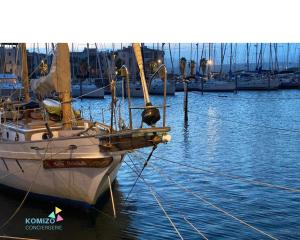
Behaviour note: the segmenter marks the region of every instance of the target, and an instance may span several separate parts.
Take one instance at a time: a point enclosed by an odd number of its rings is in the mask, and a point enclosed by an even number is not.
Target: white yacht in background
[[[155,78],[151,80],[150,89],[150,94],[157,95],[163,95],[164,93],[164,81],[160,78]],[[175,81],[169,80],[167,80],[167,95],[175,95]]]
[[[296,89],[300,88],[300,73],[298,72],[292,73],[282,73],[276,74],[276,75],[279,80],[280,84],[279,88],[282,89]]]
[[[80,87],[80,85],[79,83],[73,84],[71,89],[72,97],[78,97],[83,96],[83,98],[98,98],[103,99],[104,97],[104,88],[98,87],[96,85],[93,81],[87,81],[89,80],[85,81],[84,81]]]
[[[142,86],[140,82],[136,81],[137,82],[131,82],[129,83],[130,87],[130,93],[131,97],[137,98],[141,98],[145,95],[143,95],[143,91]],[[126,98],[127,92],[127,83],[123,80],[121,80],[116,82],[116,96],[120,97],[125,96]]]
[[[188,81],[188,88],[190,91],[194,91],[213,92],[228,92],[233,91],[236,89],[235,82],[231,81],[227,81],[222,79],[216,79],[212,78],[212,79],[203,78],[203,79],[198,78],[196,79],[194,78]],[[178,81],[176,84],[176,91],[182,91],[184,90],[182,81]]]
[[[280,85],[280,81],[279,80],[276,76],[272,75],[266,75],[254,73],[249,74],[247,73],[242,73],[244,74],[237,75],[237,89],[240,90],[274,90],[278,89]]]
[[[164,81],[159,78],[154,78],[151,82],[149,93],[153,95],[163,95],[164,93]],[[143,97],[143,90],[140,81],[129,82],[130,87],[131,97],[135,97],[139,98]],[[116,86],[116,96],[122,96],[122,94],[126,95],[126,91],[127,87],[126,83],[122,79],[121,81],[117,81]],[[169,95],[175,95],[175,81],[167,80],[167,85],[166,94]]]

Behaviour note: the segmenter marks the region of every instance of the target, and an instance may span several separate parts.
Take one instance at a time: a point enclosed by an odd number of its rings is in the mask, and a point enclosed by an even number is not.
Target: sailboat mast
[[[89,43],[87,43],[87,74],[89,79],[90,66],[90,62],[89,51]]]
[[[300,48],[298,48],[298,67],[300,70]]]
[[[208,52],[209,50],[208,63],[208,79],[210,79],[211,65],[211,43],[209,43],[209,47]]]
[[[269,70],[272,71],[273,71],[273,58],[272,54],[273,56],[272,51],[272,45],[270,42],[269,47],[269,52],[270,50],[269,57]]]
[[[198,67],[197,66],[198,66],[199,56],[199,43],[196,43],[196,64],[195,68],[196,70],[196,74],[197,76],[197,71]]]
[[[74,60],[74,43],[72,43],[71,59],[71,63],[72,65],[71,64],[72,70],[72,77],[74,81],[75,72],[74,67],[75,67]]]
[[[290,45],[288,42],[287,47],[287,52],[286,65],[286,69],[288,69],[289,65],[289,53],[290,49]]]
[[[223,43],[220,44],[221,49],[220,53],[221,51],[221,59],[220,70],[220,74],[222,74],[223,62]]]
[[[250,49],[250,45],[251,44],[247,43],[247,71],[249,71],[249,57]]]
[[[71,98],[70,94],[71,76],[70,59],[70,55],[68,45],[67,43],[58,43],[56,47],[57,75],[57,81],[58,87],[59,97],[61,101],[62,109],[62,115],[63,129],[68,130],[68,129],[72,129],[72,117]]]
[[[171,64],[171,71],[173,77],[174,74],[174,68],[172,55],[170,43],[168,43],[170,56]]]
[[[260,62],[260,68],[262,71],[263,65],[263,43],[261,43],[260,48],[259,58]]]
[[[232,70],[232,56],[233,58],[232,54],[233,56],[233,52],[232,49],[233,51],[232,47],[232,43],[230,43],[230,63],[229,72],[231,76]]]
[[[275,70],[278,71],[279,69],[278,57],[277,50],[277,45],[278,47],[277,43],[274,43],[274,47],[275,61]]]
[[[190,63],[192,59],[193,48],[193,44],[191,42],[190,47]]]
[[[133,43],[133,47],[134,53],[136,57],[137,63],[139,68],[141,81],[142,86],[144,95],[144,101],[146,106],[148,106],[150,104],[151,104],[149,95],[147,87],[146,79],[145,78],[143,62],[141,50],[141,45],[138,43]]]
[[[237,69],[236,65],[237,59],[237,43],[235,43],[234,54],[234,71],[235,73]]]
[[[256,54],[255,52],[256,56],[255,54],[256,64],[256,70],[258,70],[258,44],[257,43],[255,44],[256,50]]]
[[[180,61],[181,57],[180,50],[180,42],[179,44],[179,63],[178,61],[179,65],[179,73],[180,71]]]
[[[29,102],[30,101],[29,90],[29,84],[28,71],[27,58],[26,43],[21,43],[22,59],[22,81],[24,89],[24,98],[25,102]]]

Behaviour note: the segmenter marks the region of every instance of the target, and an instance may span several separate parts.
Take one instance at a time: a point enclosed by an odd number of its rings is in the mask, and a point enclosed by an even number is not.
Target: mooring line
[[[173,222],[169,215],[168,214],[159,200],[156,195],[151,186],[149,185],[145,182],[144,182],[147,186],[149,188],[150,192],[155,199],[161,209],[164,213],[166,217],[167,218],[174,229],[179,237],[179,238],[183,240],[183,238],[176,226]],[[125,161],[124,161],[127,166],[136,174],[137,174],[138,177],[139,174]],[[142,176],[139,178],[144,179]]]
[[[153,166],[153,162],[150,166],[150,163],[149,166],[162,176],[164,176],[168,181],[173,183],[174,184],[179,188],[199,199],[217,210],[230,217],[234,219],[244,225],[274,240],[278,240],[279,239],[266,232],[252,225],[237,217],[223,209],[212,203],[205,198],[198,194],[194,192],[190,189],[185,187],[178,183],[174,180],[162,172],[161,169],[156,166],[156,167]]]
[[[169,206],[176,212],[191,226],[199,235],[203,237],[203,239],[208,240],[208,239],[198,228],[194,226],[192,222],[190,222],[186,216],[175,207],[170,203],[165,203]],[[135,164],[129,154],[128,156],[129,158],[136,170],[136,173],[138,170]],[[165,201],[166,202],[165,198],[163,197],[162,196],[160,193],[156,192],[156,193],[159,197],[160,199]],[[141,179],[143,180],[145,184],[147,184],[152,185],[150,184],[143,178]]]
[[[157,147],[157,145],[154,145],[151,151],[143,165],[143,166],[138,175],[128,194],[125,200],[125,202],[127,201],[129,197],[137,182],[143,172],[143,171],[147,165],[150,159],[153,154],[153,153]]]
[[[250,180],[243,177],[229,174],[214,170],[210,170],[187,164],[171,160],[153,155],[154,158],[173,163],[182,166],[193,169],[195,172],[199,172],[195,170],[198,170],[202,172],[206,172],[211,174],[215,174],[220,176],[224,176],[232,179],[237,180],[255,185],[272,188],[283,190],[295,193],[300,193],[300,189],[297,189],[285,186],[272,184],[257,180]],[[135,151],[141,153],[143,154],[147,154],[145,152],[138,150]]]

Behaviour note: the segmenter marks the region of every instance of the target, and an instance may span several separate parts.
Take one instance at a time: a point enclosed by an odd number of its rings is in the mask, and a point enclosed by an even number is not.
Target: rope
[[[125,200],[125,202],[127,201],[129,197],[137,182],[139,178],[140,178],[143,171],[147,165],[154,151],[157,147],[157,145],[154,145],[152,149],[152,150],[148,156],[148,157],[144,163],[144,164],[134,183],[131,188]]]
[[[153,164],[149,166],[161,175],[165,177],[168,181],[173,183],[174,184],[179,188],[199,199],[212,207],[217,210],[230,217],[244,225],[274,240],[278,240],[277,238],[266,232],[262,230],[261,230],[254,226],[237,217],[223,209],[212,203],[205,198],[198,194],[193,192],[192,190],[183,186],[175,181],[171,178],[165,174],[160,170],[156,170],[160,168],[156,167],[153,167]]]
[[[169,221],[172,226],[176,232],[178,234],[179,238],[183,240],[183,238],[175,225],[172,220],[169,216],[168,214],[161,203],[160,202],[152,188],[152,187],[145,182],[143,177],[140,177],[144,182],[147,186],[149,188],[150,192],[155,199],[161,209],[164,213],[166,217]],[[138,177],[139,174],[125,161],[124,161],[127,166],[135,173],[136,173]]]
[[[102,89],[104,89],[110,86],[112,84],[109,84],[103,87],[99,88],[98,88],[94,90],[87,93],[86,93],[72,99],[78,99],[90,94],[98,91]],[[65,102],[60,102],[63,103]]]
[[[183,163],[167,159],[153,155],[154,158],[169,162],[182,166],[193,169],[194,170],[198,170],[202,172],[207,172],[211,174],[215,174],[220,176],[224,176],[235,180],[239,180],[243,182],[250,183],[256,185],[273,188],[283,190],[287,190],[285,191],[300,193],[300,189],[297,189],[285,186],[280,185],[276,185],[269,183],[257,180],[251,180],[244,178],[240,176],[233,175],[226,173],[214,170],[210,170],[198,167]],[[138,152],[142,153],[143,154],[147,154],[139,150],[135,150]]]
[[[206,240],[208,240],[208,238],[198,229],[188,220],[186,216],[181,213],[177,208],[173,207],[173,205],[172,204],[168,204],[171,208],[181,216],[193,229]],[[129,158],[136,170],[137,173],[138,170],[131,157],[130,156],[129,154],[128,156]],[[157,191],[156,193],[159,197],[160,199],[165,200]],[[150,185],[151,184],[147,183],[145,179],[143,178],[144,183],[146,184],[146,183]]]

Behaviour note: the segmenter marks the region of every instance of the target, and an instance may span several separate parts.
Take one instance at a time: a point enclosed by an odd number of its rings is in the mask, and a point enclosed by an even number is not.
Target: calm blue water
[[[240,92],[236,95],[231,93],[219,94],[207,93],[202,96],[195,93],[189,93],[189,119],[185,125],[183,118],[183,93],[176,93],[176,97],[168,97],[168,102],[171,106],[168,110],[168,123],[171,127],[172,141],[166,145],[160,145],[153,155],[161,158],[152,158],[142,175],[155,193],[159,195],[159,200],[184,239],[203,239],[183,218],[184,216],[203,234],[209,239],[268,239],[270,238],[244,225],[212,207],[208,202],[214,204],[225,211],[278,239],[300,239],[300,193],[258,185],[232,177],[237,176],[247,180],[255,180],[300,190],[300,91],[292,91],[256,92]],[[67,206],[59,205],[63,210],[63,231],[29,232],[24,230],[24,218],[30,216],[43,217],[51,212],[56,203],[38,201],[29,199],[23,208],[6,228],[1,230],[0,233],[15,236],[49,239],[175,239],[179,237],[152,195],[147,185],[139,180],[126,203],[124,201],[137,175],[124,163],[114,184],[114,193],[118,215],[117,220],[113,219],[111,203],[108,197],[96,206],[104,213]],[[108,95],[105,100],[85,100],[75,103],[76,107],[83,109],[87,118],[91,115],[94,119],[102,120],[102,109],[108,106],[110,99]],[[0,216],[3,221],[14,211],[22,198],[5,192],[0,192]],[[130,155],[134,164],[140,168],[146,154],[132,153]],[[168,178],[195,193],[200,199],[173,184]],[[196,167],[190,168],[166,161],[171,160]],[[140,125],[139,112],[134,112],[136,126]],[[161,105],[162,97],[153,97],[153,103]],[[142,99],[134,99],[134,105],[143,105]],[[108,112],[104,112],[104,120],[109,121]],[[133,167],[131,160],[127,157],[125,161]],[[150,150],[142,150],[146,153]]]

